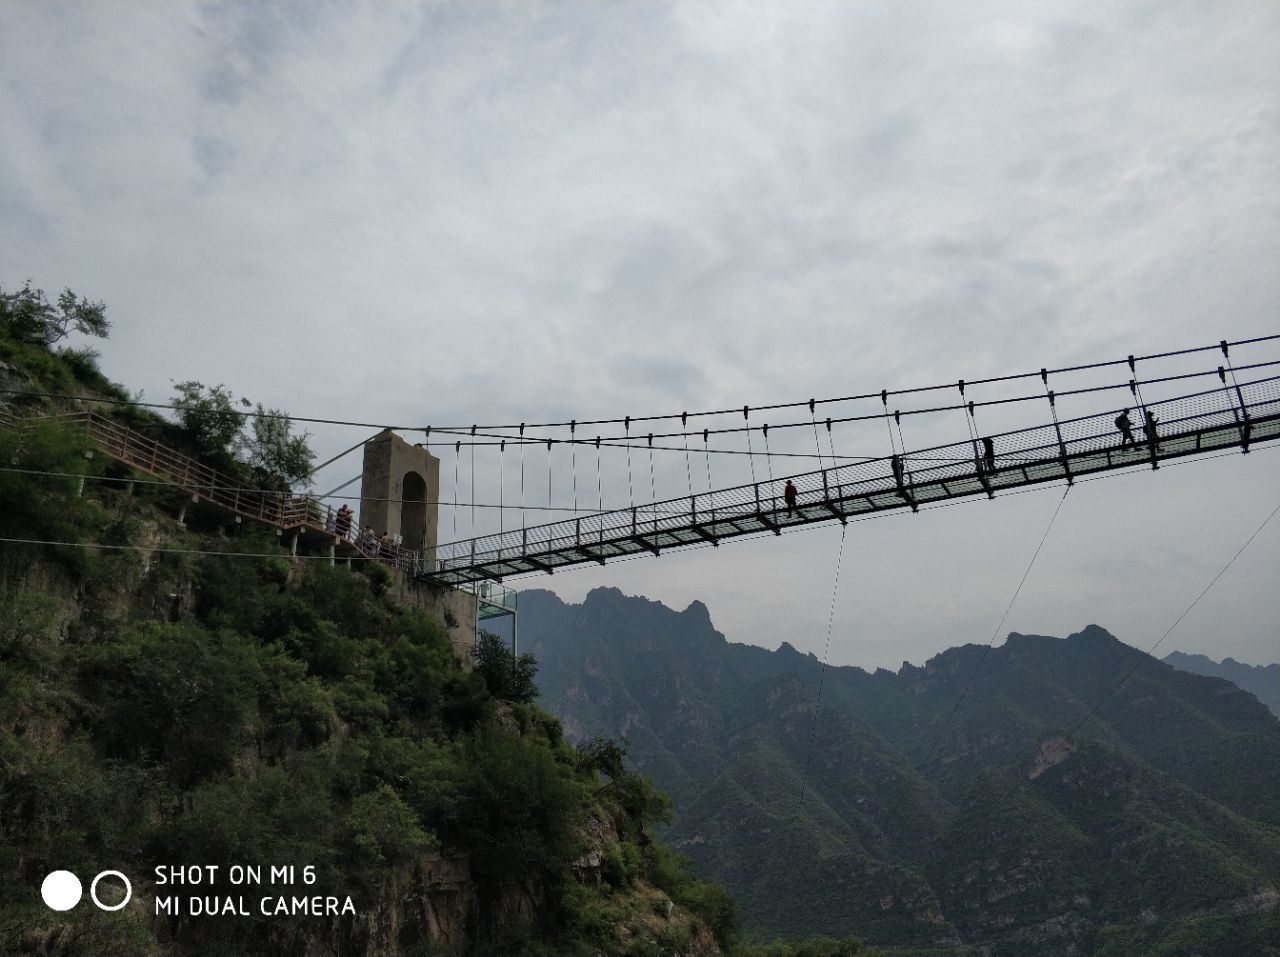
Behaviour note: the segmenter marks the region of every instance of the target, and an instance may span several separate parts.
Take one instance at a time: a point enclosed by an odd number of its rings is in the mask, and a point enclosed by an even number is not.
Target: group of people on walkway
[[[1122,449],[1130,444],[1136,447],[1138,443],[1133,433],[1133,423],[1129,416],[1130,408],[1125,408],[1115,420],[1115,425],[1122,437],[1121,445]],[[1158,441],[1158,420],[1150,409],[1145,409],[1144,414],[1144,423],[1143,428],[1146,435],[1146,440],[1153,445]]]
[[[357,528],[353,537],[352,532],[354,525],[354,511],[344,503],[336,512],[331,512],[325,527],[339,539],[352,541],[358,549],[366,553],[374,553],[381,557],[393,557],[400,551],[400,543],[385,532],[377,534],[372,527],[367,525],[362,528]]]
[[[996,456],[993,438],[982,436],[979,440],[981,447],[981,456],[975,463],[979,473],[994,473],[996,469]],[[1121,445],[1122,449],[1130,445],[1137,447],[1138,443],[1133,431],[1133,423],[1129,414],[1131,410],[1126,407],[1115,420],[1115,425],[1122,437]],[[1143,428],[1148,443],[1154,448],[1155,444],[1159,440],[1158,431],[1159,420],[1150,409],[1144,409]],[[783,490],[783,497],[789,517],[795,513],[797,502],[797,488],[789,478]],[[905,483],[904,465],[902,456],[895,454],[891,458],[891,467],[895,482],[901,489]]]

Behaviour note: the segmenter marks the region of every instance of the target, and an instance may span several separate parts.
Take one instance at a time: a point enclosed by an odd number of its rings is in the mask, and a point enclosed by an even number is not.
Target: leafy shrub
[[[690,860],[662,845],[653,844],[645,848],[645,873],[651,883],[668,894],[671,899],[705,921],[718,942],[730,948],[736,945],[737,919],[735,902],[720,885],[698,879],[692,875]]]
[[[13,471],[0,472],[0,502],[4,502],[4,532],[10,537],[59,542],[80,542],[91,539],[108,524],[108,513],[91,498],[77,496],[78,476],[100,475],[101,459],[88,457],[88,440],[82,431],[63,422],[52,420],[35,422],[20,430],[0,430],[0,463],[52,474],[30,474]],[[80,577],[88,575],[97,559],[85,549],[65,548],[54,552],[58,560]]]
[[[626,771],[625,762],[627,741],[604,738],[596,738],[579,745],[577,759],[579,766],[591,772],[601,774],[610,779],[597,793],[611,801],[623,812],[625,836],[644,841],[646,828],[670,822],[673,802],[646,777]]]
[[[536,657],[530,654],[513,655],[501,638],[487,631],[481,631],[478,636],[474,653],[475,672],[483,678],[493,696],[506,701],[526,703],[532,702],[540,693],[535,682],[537,667]]]
[[[126,632],[119,641],[86,646],[79,652],[84,695],[100,714],[93,728],[107,755],[143,765],[165,761],[177,786],[188,786],[228,768],[234,755],[247,742],[250,726],[257,713],[257,692],[262,680],[261,668],[252,642],[233,632],[213,632],[183,624],[164,624]]]
[[[464,749],[464,772],[459,836],[471,850],[473,869],[479,879],[494,884],[514,874],[543,875],[565,871],[567,863],[578,856],[580,840],[574,826],[584,802],[584,793],[568,768],[557,762],[547,749],[528,746],[520,739],[488,726],[469,736]]]
[[[610,842],[603,850],[601,868],[601,876],[608,885],[616,890],[623,890],[633,885],[640,875],[642,862],[640,853],[635,844]]]
[[[371,792],[359,796],[353,801],[346,823],[350,843],[364,866],[375,871],[410,858],[415,854],[436,846],[438,842],[421,827],[417,815],[400,797],[393,788],[384,783]]]
[[[92,384],[101,376],[96,363],[100,353],[88,348],[74,349],[59,349],[56,354],[63,362],[77,381],[83,384]]]

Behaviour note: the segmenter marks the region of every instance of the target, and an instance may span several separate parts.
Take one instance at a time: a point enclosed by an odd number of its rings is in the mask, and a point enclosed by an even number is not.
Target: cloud
[[[412,423],[510,422],[727,408],[1007,372],[1271,332],[1280,291],[1280,202],[1273,177],[1280,155],[1279,12],[1268,4],[1144,5],[747,3],[256,4],[189,2],[0,5],[5,136],[0,148],[1,281],[67,285],[109,303],[116,330],[102,352],[108,373],[161,399],[171,378],[224,382],[271,405],[327,416]],[[698,564],[700,594],[657,566],[626,571],[688,600],[701,597],[744,638],[771,641],[762,598],[722,611],[745,581],[769,579],[769,559],[747,545],[739,564]],[[928,600],[880,607],[877,632],[911,634],[922,658],[975,614],[941,567]],[[1125,554],[1174,548],[1178,533],[1154,531],[1187,502],[1154,480],[1122,505],[1143,511],[1152,538],[1115,547]],[[1133,618],[1078,545],[1072,583],[1103,606],[1064,625]],[[897,532],[877,544],[887,569],[911,567],[928,542]],[[692,473],[679,453],[655,463],[655,485],[678,495]],[[956,540],[988,557],[986,514],[975,504]],[[837,434],[842,451],[885,452],[883,429]],[[716,483],[748,479],[751,462],[715,460]],[[800,548],[793,561],[817,582],[827,572]],[[609,488],[625,487],[624,462],[603,465]],[[1254,470],[1240,500],[1259,500],[1264,482]],[[335,452],[357,437],[316,435]],[[1175,601],[1178,589],[1154,590],[1144,602]],[[996,574],[968,587],[1002,592]],[[1241,617],[1276,605],[1262,596]],[[778,613],[810,620],[794,604]],[[1106,515],[1089,526],[1104,539]]]

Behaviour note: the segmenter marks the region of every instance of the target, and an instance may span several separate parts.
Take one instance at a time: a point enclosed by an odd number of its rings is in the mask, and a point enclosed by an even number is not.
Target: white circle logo
[[[98,907],[105,911],[118,911],[125,907],[131,898],[132,892],[131,884],[123,873],[113,870],[107,870],[98,874],[91,884],[90,893],[91,898]],[[102,878],[109,876],[117,877],[125,886],[125,896],[120,902],[114,905],[106,905],[99,900],[96,894],[97,887]],[[80,884],[77,880],[77,900],[79,895],[78,890]]]
[[[41,895],[47,906],[56,911],[66,911],[75,907],[82,897],[82,884],[74,873],[64,870],[58,870],[48,874],[41,885]]]

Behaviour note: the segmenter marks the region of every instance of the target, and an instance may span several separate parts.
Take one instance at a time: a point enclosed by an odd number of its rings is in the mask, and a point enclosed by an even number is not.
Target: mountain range
[[[1253,694],[1276,715],[1280,717],[1280,664],[1271,664],[1263,666],[1245,664],[1229,657],[1219,662],[1201,654],[1187,654],[1176,651],[1164,657],[1164,662],[1183,671],[1206,676],[1222,678],[1232,682],[1240,688]]]
[[[854,934],[879,944],[958,954],[977,944],[996,954],[1174,953],[1208,940],[1215,954],[1280,952],[1280,800],[1280,719],[1229,681],[1186,673],[1131,648],[1095,624],[1065,638],[1012,634],[998,647],[963,645],[896,672],[827,666],[783,642],[776,651],[730,642],[713,628],[708,608],[697,601],[681,612],[613,589],[596,589],[578,606],[536,589],[520,594],[521,645],[538,656],[544,705],[561,717],[571,740],[625,736],[633,764],[673,796],[676,816],[665,837],[690,856],[698,873],[722,881],[738,900],[744,927],[757,937]]]

